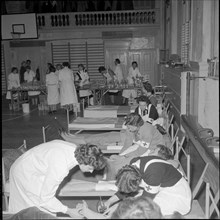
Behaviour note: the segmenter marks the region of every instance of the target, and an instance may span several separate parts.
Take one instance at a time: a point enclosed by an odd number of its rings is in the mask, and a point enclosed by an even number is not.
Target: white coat
[[[36,73],[34,71],[30,70],[28,74],[27,70],[24,74],[24,80],[28,82],[29,83],[33,81],[34,77],[36,77]],[[31,96],[39,95],[41,92],[39,91],[28,91],[28,95]]]
[[[8,76],[8,90],[12,89],[14,86],[14,88],[18,88],[20,85],[19,74],[10,73]],[[8,91],[6,97],[6,99],[11,99],[11,93],[12,92]]]
[[[77,146],[74,144],[65,141],[59,140],[53,140],[53,141],[41,144],[27,151],[14,162],[10,170],[10,191],[9,208],[9,212],[16,213],[23,209],[34,206],[45,212],[51,213],[51,214],[59,212],[66,213],[67,209],[67,206],[62,204],[55,196],[55,194],[60,184],[63,180],[68,174],[70,170],[78,164],[75,158],[74,153]]]
[[[48,105],[55,105],[59,103],[60,102],[59,97],[59,79],[57,75],[53,72],[52,72],[46,75],[47,96]]]
[[[122,69],[120,64],[117,64],[115,68],[114,74],[115,72],[115,77],[119,82],[120,84],[123,79],[124,78],[123,75]]]
[[[75,90],[74,80],[73,71],[67,67],[65,67],[59,72],[60,90],[60,100],[61,106],[72,104],[76,104],[78,103],[76,89]]]
[[[82,70],[83,71],[78,71],[78,73],[80,76],[81,77],[80,86],[81,87],[85,85],[89,84],[89,76],[87,72]],[[92,94],[91,90],[80,90],[79,92],[79,96],[81,97],[90,96]],[[77,77],[79,78],[78,75]],[[78,78],[77,80],[79,80]]]
[[[138,75],[140,78],[141,74],[142,73],[140,73],[138,68],[136,67],[134,70],[132,66],[131,68],[130,66],[127,78],[128,82],[128,84],[133,84],[133,79],[131,78],[136,78]],[[126,98],[130,98],[131,95],[134,98],[138,97],[137,96],[137,91],[135,90],[129,90],[125,89],[127,90],[123,90],[122,96]]]

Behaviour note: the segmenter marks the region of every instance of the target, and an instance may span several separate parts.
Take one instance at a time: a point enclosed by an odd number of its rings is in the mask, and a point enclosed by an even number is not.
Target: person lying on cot
[[[158,144],[163,144],[170,148],[171,143],[169,139],[164,135],[159,132],[156,127],[148,123],[143,121],[142,117],[137,113],[130,113],[125,117],[124,124],[125,129],[123,129],[119,132],[108,132],[97,134],[78,134],[76,135],[68,134],[65,132],[60,132],[60,136],[65,140],[76,144],[80,144],[91,143],[106,149],[107,145],[115,145],[124,146],[119,153],[123,153],[126,149],[134,144],[136,144],[141,147],[144,153],[148,147],[153,147]]]
[[[171,164],[167,160],[171,158],[172,152],[166,147],[162,145],[157,145],[157,147],[149,151],[148,156],[135,158],[131,159],[130,165],[126,165],[118,171],[116,178],[116,185],[119,191],[104,203],[107,208],[124,197],[128,197],[136,193],[136,196],[147,196],[153,199],[160,207],[163,215],[172,215],[175,211],[183,215],[187,214],[190,210],[191,206],[191,199],[192,197],[190,188],[188,183],[182,173]]]
[[[95,170],[102,170],[106,165],[106,161],[100,149],[95,145],[82,145],[77,147],[75,144],[60,140],[55,140],[38,145],[30,149],[19,157],[12,165],[10,171],[10,188],[9,211],[11,213],[17,213],[24,209],[34,206],[47,213],[55,215],[57,212],[65,213],[74,218],[79,217],[77,210],[74,208],[70,208],[60,202],[55,196],[57,190],[60,184],[68,174],[70,170],[76,166],[78,166],[82,172],[92,172]]]

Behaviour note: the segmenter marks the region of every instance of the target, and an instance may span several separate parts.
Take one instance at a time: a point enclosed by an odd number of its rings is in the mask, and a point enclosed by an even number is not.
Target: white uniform
[[[8,76],[8,90],[12,89],[13,87],[18,88],[20,85],[19,74],[10,73]],[[12,92],[8,91],[6,97],[6,99],[11,99],[11,93]]]
[[[140,73],[138,68],[136,67],[134,70],[132,66],[131,68],[130,66],[127,78],[128,82],[128,84],[133,84],[133,78],[134,78],[138,77],[136,76],[141,77],[141,73]],[[131,95],[134,98],[138,97],[137,96],[137,91],[135,90],[123,90],[122,96],[126,98],[130,98]]]
[[[78,72],[79,76],[77,75],[78,79],[76,80],[80,80],[79,78],[80,75],[81,80],[80,83],[80,87],[84,86],[85,85],[89,84],[89,76],[87,72],[82,70],[83,71],[78,71]],[[79,96],[81,97],[90,96],[92,94],[91,90],[80,90],[79,92]]]
[[[121,82],[122,81],[124,77],[123,76],[122,69],[120,64],[117,64],[115,68],[114,74],[115,72],[115,77],[119,82],[120,84]]]
[[[65,67],[59,72],[60,90],[60,100],[61,106],[72,104],[76,104],[78,103],[76,89],[75,90],[74,80],[73,71],[68,68],[69,67]]]
[[[34,77],[36,77],[36,73],[34,71],[30,70],[28,74],[27,70],[24,74],[24,80],[28,82],[29,83],[33,81]],[[31,96],[39,95],[41,92],[39,91],[28,91],[28,95]]]
[[[74,153],[76,148],[75,144],[70,143],[60,140],[56,140],[41,144],[27,151],[14,162],[10,170],[10,191],[9,208],[9,212],[16,213],[23,209],[34,206],[38,207],[40,210],[51,213],[55,213],[59,212],[66,213],[68,207],[64,205],[54,196],[58,188],[58,187],[63,180],[68,174],[69,170],[78,165],[78,163],[75,158]]]
[[[59,103],[60,102],[59,97],[59,79],[57,75],[53,72],[50,73],[46,75],[46,79],[47,93],[48,91],[47,97],[48,105],[55,105]]]

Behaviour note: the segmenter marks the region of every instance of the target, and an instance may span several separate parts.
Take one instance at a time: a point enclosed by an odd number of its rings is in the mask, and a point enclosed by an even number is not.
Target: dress
[[[129,70],[127,78],[128,82],[128,84],[133,84],[133,78],[134,78],[138,77],[136,76],[141,77],[141,73],[140,73],[138,68],[133,69],[133,67],[130,67]],[[134,98],[138,97],[137,96],[137,91],[135,90],[123,90],[122,96],[126,98],[130,98],[131,95]]]
[[[27,70],[24,74],[24,80],[28,82],[29,83],[33,81],[34,77],[36,77],[36,73],[34,71],[30,70],[28,74]],[[31,96],[35,96],[40,94],[42,92],[38,91],[28,91],[28,95]]]
[[[12,89],[13,87],[17,88],[21,86],[20,85],[19,74],[10,73],[8,76],[8,90]],[[9,91],[7,91],[6,99],[11,99],[11,92]]]
[[[55,196],[55,194],[60,184],[67,175],[72,168],[78,165],[78,163],[75,158],[74,153],[77,146],[73,144],[60,140],[53,140],[53,141],[41,144],[35,147],[30,149],[21,156],[15,161],[11,167],[10,172],[10,191],[9,208],[9,212],[16,213],[23,209],[25,209],[34,206],[38,207],[42,211],[50,213],[55,213],[60,212],[65,213],[67,210],[67,206],[62,204]]]
[[[185,179],[180,171],[175,168],[172,164],[165,160],[157,156],[150,156],[136,158],[133,158],[129,164],[135,165],[139,168],[141,173],[142,179],[140,186],[144,189],[143,194],[144,196],[151,197],[160,207],[163,215],[172,215],[176,211],[183,215],[187,214],[190,210],[191,206],[191,201],[192,197],[190,188],[188,183]],[[116,194],[120,199],[120,193]]]
[[[80,82],[80,87],[81,87],[85,85],[89,84],[89,76],[87,72],[82,70],[83,71],[78,71],[76,75],[76,80],[79,80]],[[91,90],[80,90],[79,92],[79,96],[81,97],[90,96],[92,94]]]
[[[50,73],[46,75],[46,79],[47,93],[48,93],[47,96],[48,105],[55,105],[59,103],[60,102],[59,97],[59,79],[57,75],[53,72]]]
[[[76,104],[78,103],[76,90],[75,87],[74,82],[73,71],[68,68],[69,67],[65,67],[59,72],[60,90],[60,100],[61,106],[72,104]]]

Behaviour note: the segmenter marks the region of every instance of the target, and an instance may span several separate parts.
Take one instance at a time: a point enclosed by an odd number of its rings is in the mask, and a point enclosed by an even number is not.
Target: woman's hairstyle
[[[119,59],[117,58],[116,57],[115,61],[118,65],[119,64],[121,63]]]
[[[120,202],[116,210],[112,213],[111,218],[112,219],[162,219],[163,217],[160,207],[150,198],[141,196],[142,197],[131,197],[127,198]]]
[[[85,144],[78,146],[75,151],[75,157],[79,164],[83,164],[93,166],[95,170],[100,170],[106,167],[106,160],[103,154],[99,148],[98,147],[98,146],[90,144]]]
[[[60,64],[56,64],[56,68],[59,67],[63,68],[62,67],[62,65]]]
[[[144,123],[144,122],[141,116],[137,113],[132,113],[128,114],[125,118],[124,124],[127,125],[135,126],[137,127],[141,127]]]
[[[64,62],[61,64],[65,67],[71,68],[70,67],[69,62]]]
[[[143,82],[143,86],[146,91],[149,92],[153,93],[154,91],[151,84],[148,82]]]
[[[56,68],[51,64],[49,67],[49,72],[55,72],[56,70]]]
[[[100,66],[98,69],[99,72],[101,73],[101,72],[106,70],[106,69],[104,66]]]
[[[78,64],[78,68],[81,67],[84,69],[85,69],[84,65],[82,64]]]
[[[14,72],[16,70],[18,73],[18,68],[16,67],[12,67],[11,72]]]
[[[118,191],[122,193],[126,193],[127,194],[137,192],[139,188],[139,185],[141,181],[141,174],[139,170],[136,166],[132,165],[125,165],[119,170],[116,176],[116,183],[115,183],[118,188]]]
[[[171,150],[167,147],[161,144],[159,144],[155,147],[159,148],[158,155],[160,157],[166,160],[169,160],[174,158],[174,157]]]
[[[136,61],[134,61],[133,60],[132,65],[135,64],[136,64],[137,67],[138,65]]]
[[[143,95],[136,98],[136,99],[138,103],[141,102],[146,102],[147,104],[151,104],[151,102],[149,98],[147,96]]]

